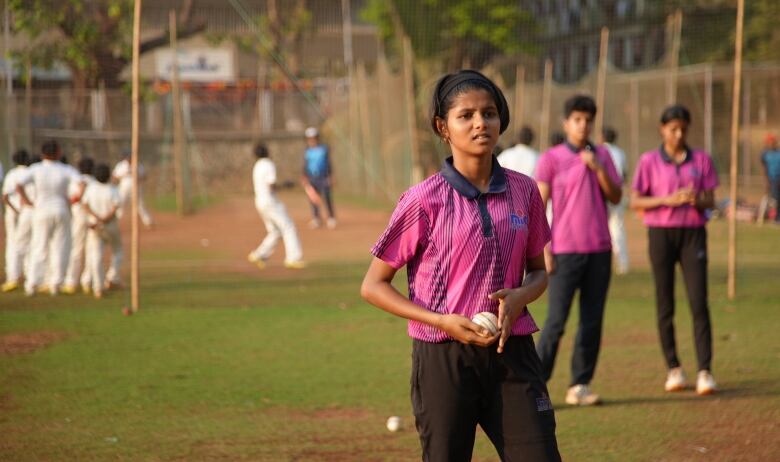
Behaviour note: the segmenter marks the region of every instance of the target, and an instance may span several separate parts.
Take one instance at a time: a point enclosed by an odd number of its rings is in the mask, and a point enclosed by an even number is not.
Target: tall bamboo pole
[[[185,166],[183,161],[182,148],[183,129],[182,127],[181,98],[178,59],[177,26],[176,11],[172,9],[169,12],[169,36],[172,58],[171,88],[172,92],[172,110],[173,126],[172,145],[174,169],[176,199],[177,213],[182,216],[188,213],[188,209],[185,196],[183,174]]]
[[[545,62],[541,117],[540,126],[540,152],[545,152],[549,144],[550,113],[553,64],[552,60],[548,58]]]
[[[602,133],[605,108],[605,91],[607,70],[609,43],[609,29],[602,26],[601,33],[599,58],[596,97],[596,104],[597,110],[594,128],[596,136],[600,137]]]
[[[423,174],[417,130],[416,117],[415,91],[414,86],[413,67],[414,57],[410,38],[404,34],[402,41],[403,49],[403,67],[404,85],[407,104],[406,109],[407,128],[409,132],[411,147],[411,161],[412,165],[411,174],[411,184],[415,184],[423,180]]]
[[[140,280],[139,267],[140,246],[138,196],[139,190],[138,186],[139,144],[139,71],[141,4],[143,0],[135,0],[134,9],[132,57],[132,91],[131,102],[132,106],[131,157],[132,186],[131,195],[131,310],[136,313],[139,309],[139,284]]]
[[[708,64],[705,69],[704,80],[704,143],[705,151],[711,155],[713,146],[713,112],[712,95],[713,79],[712,64]]]
[[[675,103],[677,98],[677,88],[679,64],[679,57],[681,38],[682,21],[683,19],[682,10],[678,9],[672,17],[672,43],[670,61],[670,67],[667,82],[667,104],[671,105]]]
[[[524,102],[525,84],[525,67],[519,64],[516,69],[515,99],[514,104],[515,135],[519,134],[524,122],[524,110],[523,106]]]
[[[641,111],[639,100],[639,95],[638,80],[635,78],[630,81],[630,98],[631,104],[630,121],[631,143],[631,152],[630,157],[635,161],[634,166],[640,154],[640,143],[639,139],[640,133],[640,122],[639,122]]]
[[[728,300],[733,300],[736,295],[736,222],[738,179],[738,147],[739,127],[742,62],[743,26],[744,18],[744,0],[738,0],[734,66],[734,80],[732,104],[731,136],[730,151],[730,204],[729,225],[728,254]]]

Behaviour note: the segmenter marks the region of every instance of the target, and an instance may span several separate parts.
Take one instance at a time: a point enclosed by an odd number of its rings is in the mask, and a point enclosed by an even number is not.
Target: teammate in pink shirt
[[[704,395],[716,392],[716,385],[711,373],[712,339],[707,292],[707,240],[705,211],[714,206],[714,191],[718,185],[718,178],[710,156],[701,150],[691,149],[686,143],[686,136],[691,120],[689,111],[684,106],[671,106],[664,111],[661,118],[660,131],[663,141],[659,148],[642,155],[637,166],[632,188],[631,207],[644,212],[644,222],[648,226],[649,252],[655,283],[658,326],[662,347],[668,370],[665,386],[666,391],[677,391],[687,388],[687,382],[677,355],[673,320],[675,308],[674,289],[676,263],[681,265],[693,318],[695,343],[698,362],[697,393]]]
[[[551,377],[560,339],[563,334],[575,292],[580,291],[580,310],[579,323],[571,363],[571,379],[565,402],[574,405],[590,405],[599,403],[600,397],[591,391],[589,386],[594,374],[599,353],[604,309],[611,273],[611,238],[608,227],[606,202],[619,203],[621,198],[621,180],[606,148],[592,144],[589,139],[596,110],[595,102],[589,96],[575,95],[565,102],[563,127],[566,135],[566,141],[549,149],[540,159],[535,175],[543,201],[552,200],[553,223],[551,248],[546,251],[547,267],[550,276],[548,314],[537,349],[541,360],[546,381]]]
[[[531,334],[538,330],[526,306],[543,294],[547,284],[543,250],[550,237],[539,191],[530,177],[503,169],[492,154],[500,134],[507,128],[510,119],[507,103],[499,88],[479,72],[466,70],[443,76],[434,88],[431,121],[435,133],[450,147],[452,153],[438,173],[403,193],[386,229],[372,249],[373,260],[361,287],[361,295],[369,302],[390,313],[409,319],[408,333],[413,339],[411,385],[412,404],[425,461],[471,461],[476,426],[480,425],[491,440],[502,460],[559,461],[554,415]],[[495,336],[470,320],[475,313],[489,311],[498,316],[499,330]],[[403,266],[407,267],[409,298],[404,297],[391,285],[395,273]]]

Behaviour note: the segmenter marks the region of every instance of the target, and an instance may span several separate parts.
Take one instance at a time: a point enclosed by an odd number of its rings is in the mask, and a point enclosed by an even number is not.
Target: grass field
[[[160,212],[158,229],[143,236],[143,310],[130,318],[119,314],[128,297],[125,290],[98,302],[86,296],[25,298],[18,293],[0,295],[0,460],[135,460],[384,461],[419,460],[419,444],[413,427],[409,397],[410,342],[405,333],[405,323],[363,303],[357,290],[368,261],[366,250],[386,222],[387,213],[344,206],[340,212],[342,232],[301,230],[311,267],[297,273],[274,266],[260,273],[242,260],[262,234],[249,200],[226,200],[184,220]],[[780,323],[780,228],[740,226],[739,299],[729,303],[725,296],[725,222],[710,224],[711,294],[715,354],[714,371],[723,391],[711,398],[698,398],[691,392],[669,395],[661,391],[665,374],[655,329],[652,283],[644,259],[644,231],[633,216],[628,220],[635,271],[612,280],[602,352],[594,386],[607,400],[603,406],[586,409],[566,407],[563,402],[576,314],[572,317],[550,388],[557,413],[559,446],[566,461],[780,461]],[[682,361],[691,376],[695,365],[689,310],[679,283],[677,329]],[[474,460],[498,460],[484,435],[479,434]],[[399,433],[388,433],[383,424],[389,415],[401,415],[406,425]],[[287,196],[297,222],[302,224],[306,212],[299,196]],[[543,298],[530,308],[538,322],[543,322],[547,302]]]

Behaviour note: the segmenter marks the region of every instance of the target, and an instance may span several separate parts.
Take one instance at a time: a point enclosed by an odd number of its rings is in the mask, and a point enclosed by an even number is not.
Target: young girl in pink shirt
[[[503,169],[492,155],[500,134],[507,128],[510,119],[507,104],[498,86],[477,71],[462,71],[442,77],[434,88],[431,121],[434,132],[450,147],[453,156],[445,161],[440,172],[408,190],[399,201],[388,226],[372,250],[374,257],[360,291],[366,300],[384,310],[409,320],[408,333],[413,338],[411,385],[412,404],[425,461],[471,461],[476,426],[480,425],[493,443],[502,460],[559,461],[554,415],[531,334],[538,330],[526,306],[544,293],[547,283],[543,250],[550,236],[539,191],[533,180],[524,175]],[[498,316],[498,331],[494,334],[470,320],[475,314],[486,311]],[[406,298],[391,285],[395,273],[405,265],[407,269],[410,296]]]
[[[675,268],[679,261],[683,273],[693,320],[698,369],[696,388],[698,394],[707,395],[715,392],[717,388],[711,373],[712,349],[712,337],[707,294],[707,269],[708,255],[705,211],[714,206],[714,191],[718,185],[718,178],[710,156],[703,151],[690,148],[685,141],[691,119],[690,113],[685,107],[677,105],[667,108],[661,116],[660,129],[662,144],[655,150],[643,154],[638,163],[632,186],[631,207],[643,212],[643,219],[648,228],[649,252],[655,283],[658,328],[663,352],[668,370],[665,390],[670,392],[686,389],[688,384],[677,355],[674,327],[675,300],[674,296]]]

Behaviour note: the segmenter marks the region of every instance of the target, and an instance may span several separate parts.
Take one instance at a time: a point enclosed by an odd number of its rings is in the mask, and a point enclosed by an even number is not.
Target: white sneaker
[[[335,229],[337,224],[337,222],[335,218],[328,218],[326,224],[327,228],[330,229]]]
[[[715,393],[717,390],[717,386],[711,374],[708,370],[702,370],[698,372],[696,390],[697,394],[702,396],[705,395],[709,395]]]
[[[585,406],[600,404],[601,401],[599,396],[591,391],[588,385],[582,384],[578,384],[569,388],[565,398],[565,402],[570,405]]]
[[[317,229],[321,227],[321,221],[318,219],[313,219],[308,223],[308,227],[311,229]]]
[[[676,367],[669,370],[666,381],[664,387],[666,392],[672,392],[679,391],[683,390],[688,387],[686,375],[681,367]]]

